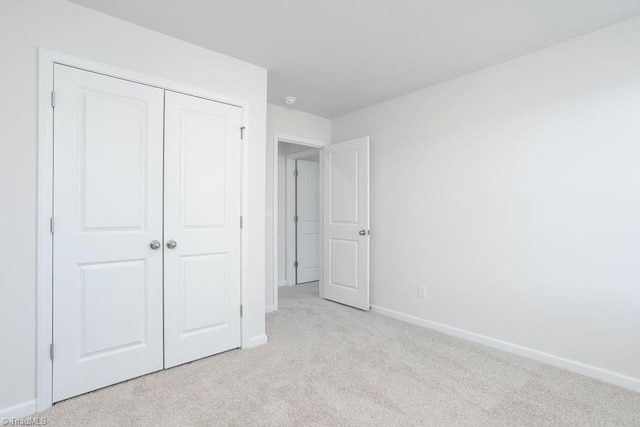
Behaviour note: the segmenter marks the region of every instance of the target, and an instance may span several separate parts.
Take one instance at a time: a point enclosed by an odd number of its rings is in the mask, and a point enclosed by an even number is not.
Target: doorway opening
[[[316,141],[281,135],[276,133],[274,137],[273,164],[273,273],[272,277],[273,305],[267,306],[267,312],[278,310],[278,288],[317,281],[319,297],[363,310],[369,310],[369,202],[370,198],[369,175],[369,137],[364,137],[329,145]]]
[[[287,236],[287,247],[293,258],[293,270],[290,276],[295,285],[319,281],[320,267],[320,249],[321,245],[320,232],[320,186],[319,153],[314,149],[312,154],[308,155],[309,151],[300,152],[306,157],[299,158],[296,154],[288,156],[287,163],[294,163],[286,169],[294,168],[293,179],[287,182],[287,186],[292,188],[287,191],[288,195],[293,193],[293,197],[288,197],[286,201],[287,219],[291,219],[293,212],[293,222],[286,227],[291,231],[292,237]]]
[[[320,148],[280,139],[277,144],[277,175],[275,208],[277,212],[277,230],[275,246],[276,276],[274,283],[277,287],[288,286],[319,281],[321,272],[321,219],[322,209],[320,191]],[[274,289],[274,295],[277,299],[277,289]]]
[[[307,147],[286,143],[279,143],[278,147],[286,157],[284,184],[284,194],[280,193],[278,200],[278,212],[284,223],[284,237],[280,232],[279,237],[284,244],[278,246],[278,256],[279,268],[284,267],[284,271],[278,271],[285,274],[278,279],[279,286],[290,286],[320,281],[320,158],[318,149],[307,149]]]

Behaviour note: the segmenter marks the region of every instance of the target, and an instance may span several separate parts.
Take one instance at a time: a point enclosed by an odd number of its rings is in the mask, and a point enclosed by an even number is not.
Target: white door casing
[[[162,335],[162,250],[151,250],[150,241],[162,241],[163,90],[61,65],[55,65],[56,107],[54,117],[54,203],[55,233],[53,239],[53,340],[55,344],[55,357],[53,363],[53,402],[163,368]]]
[[[241,108],[168,91],[165,97],[165,225],[164,231],[165,306],[165,368],[239,347],[241,343],[240,327],[241,191]],[[176,242],[176,247],[172,249],[167,246],[171,240]]]
[[[369,156],[369,136],[324,147],[323,181],[324,201],[323,229],[324,277],[324,298],[364,310],[370,310],[369,295],[369,213],[370,209]]]
[[[298,265],[297,272],[297,283],[305,283],[319,280],[320,223],[319,184],[319,163],[306,160],[297,160],[297,183],[296,190],[297,219],[296,248]]]

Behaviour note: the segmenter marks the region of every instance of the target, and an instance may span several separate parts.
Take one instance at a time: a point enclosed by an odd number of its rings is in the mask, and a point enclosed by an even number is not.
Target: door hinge
[[[51,107],[54,108],[55,108],[55,91],[52,91],[51,94]]]
[[[243,305],[240,305],[240,316],[243,317]]]
[[[244,140],[244,133],[245,127],[243,126],[241,127],[240,128],[240,132],[241,140]]]
[[[50,359],[53,360],[54,360],[54,343],[50,343]]]
[[[295,261],[294,264],[294,268],[298,268],[298,261]]]
[[[54,234],[55,228],[55,224],[54,217],[51,217],[50,220],[50,233],[53,234]]]
[[[243,218],[244,217],[240,216],[240,227],[242,230],[243,226]]]
[[[294,222],[297,223],[298,223],[298,217],[296,214],[294,217]]]
[[[294,171],[294,177],[298,177],[299,173],[297,169],[295,170]]]

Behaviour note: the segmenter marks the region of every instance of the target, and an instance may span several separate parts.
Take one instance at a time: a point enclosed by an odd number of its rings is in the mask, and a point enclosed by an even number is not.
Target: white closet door
[[[53,239],[53,336],[55,347],[53,366],[53,400],[57,401],[163,368],[162,329],[162,250],[151,250],[150,241],[162,241],[163,96],[163,90],[55,64],[54,73],[56,103],[54,114],[54,201],[55,233]]]
[[[319,162],[297,160],[297,167],[298,174],[297,179],[297,242],[296,246],[298,266],[297,271],[297,283],[305,283],[319,280],[320,223],[319,186]]]
[[[240,346],[240,257],[241,231],[240,226],[241,204],[241,108],[167,91],[165,99],[165,294],[165,368],[211,355]]]
[[[369,310],[369,208],[370,195],[369,178],[369,137],[363,137],[358,139],[323,147],[324,157],[323,183],[324,193],[324,213],[323,217],[324,227],[324,298],[364,310]]]

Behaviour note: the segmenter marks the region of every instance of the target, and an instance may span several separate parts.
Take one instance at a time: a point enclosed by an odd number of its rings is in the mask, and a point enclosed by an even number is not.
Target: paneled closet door
[[[54,116],[54,206],[55,230],[53,237],[53,336],[55,347],[53,366],[53,400],[58,401],[163,368],[162,265],[163,95],[163,90],[61,65],[54,65],[54,82],[56,97]]]
[[[296,167],[298,172],[297,179],[297,195],[296,199],[298,219],[297,223],[296,246],[298,266],[297,271],[297,284],[305,283],[319,280],[320,222],[320,203],[319,162],[315,161],[297,160]]]
[[[168,91],[165,95],[165,205],[164,216],[165,262],[164,266],[165,360],[166,368],[235,348],[240,347],[240,269],[241,231],[240,226],[241,204],[241,108]]]

